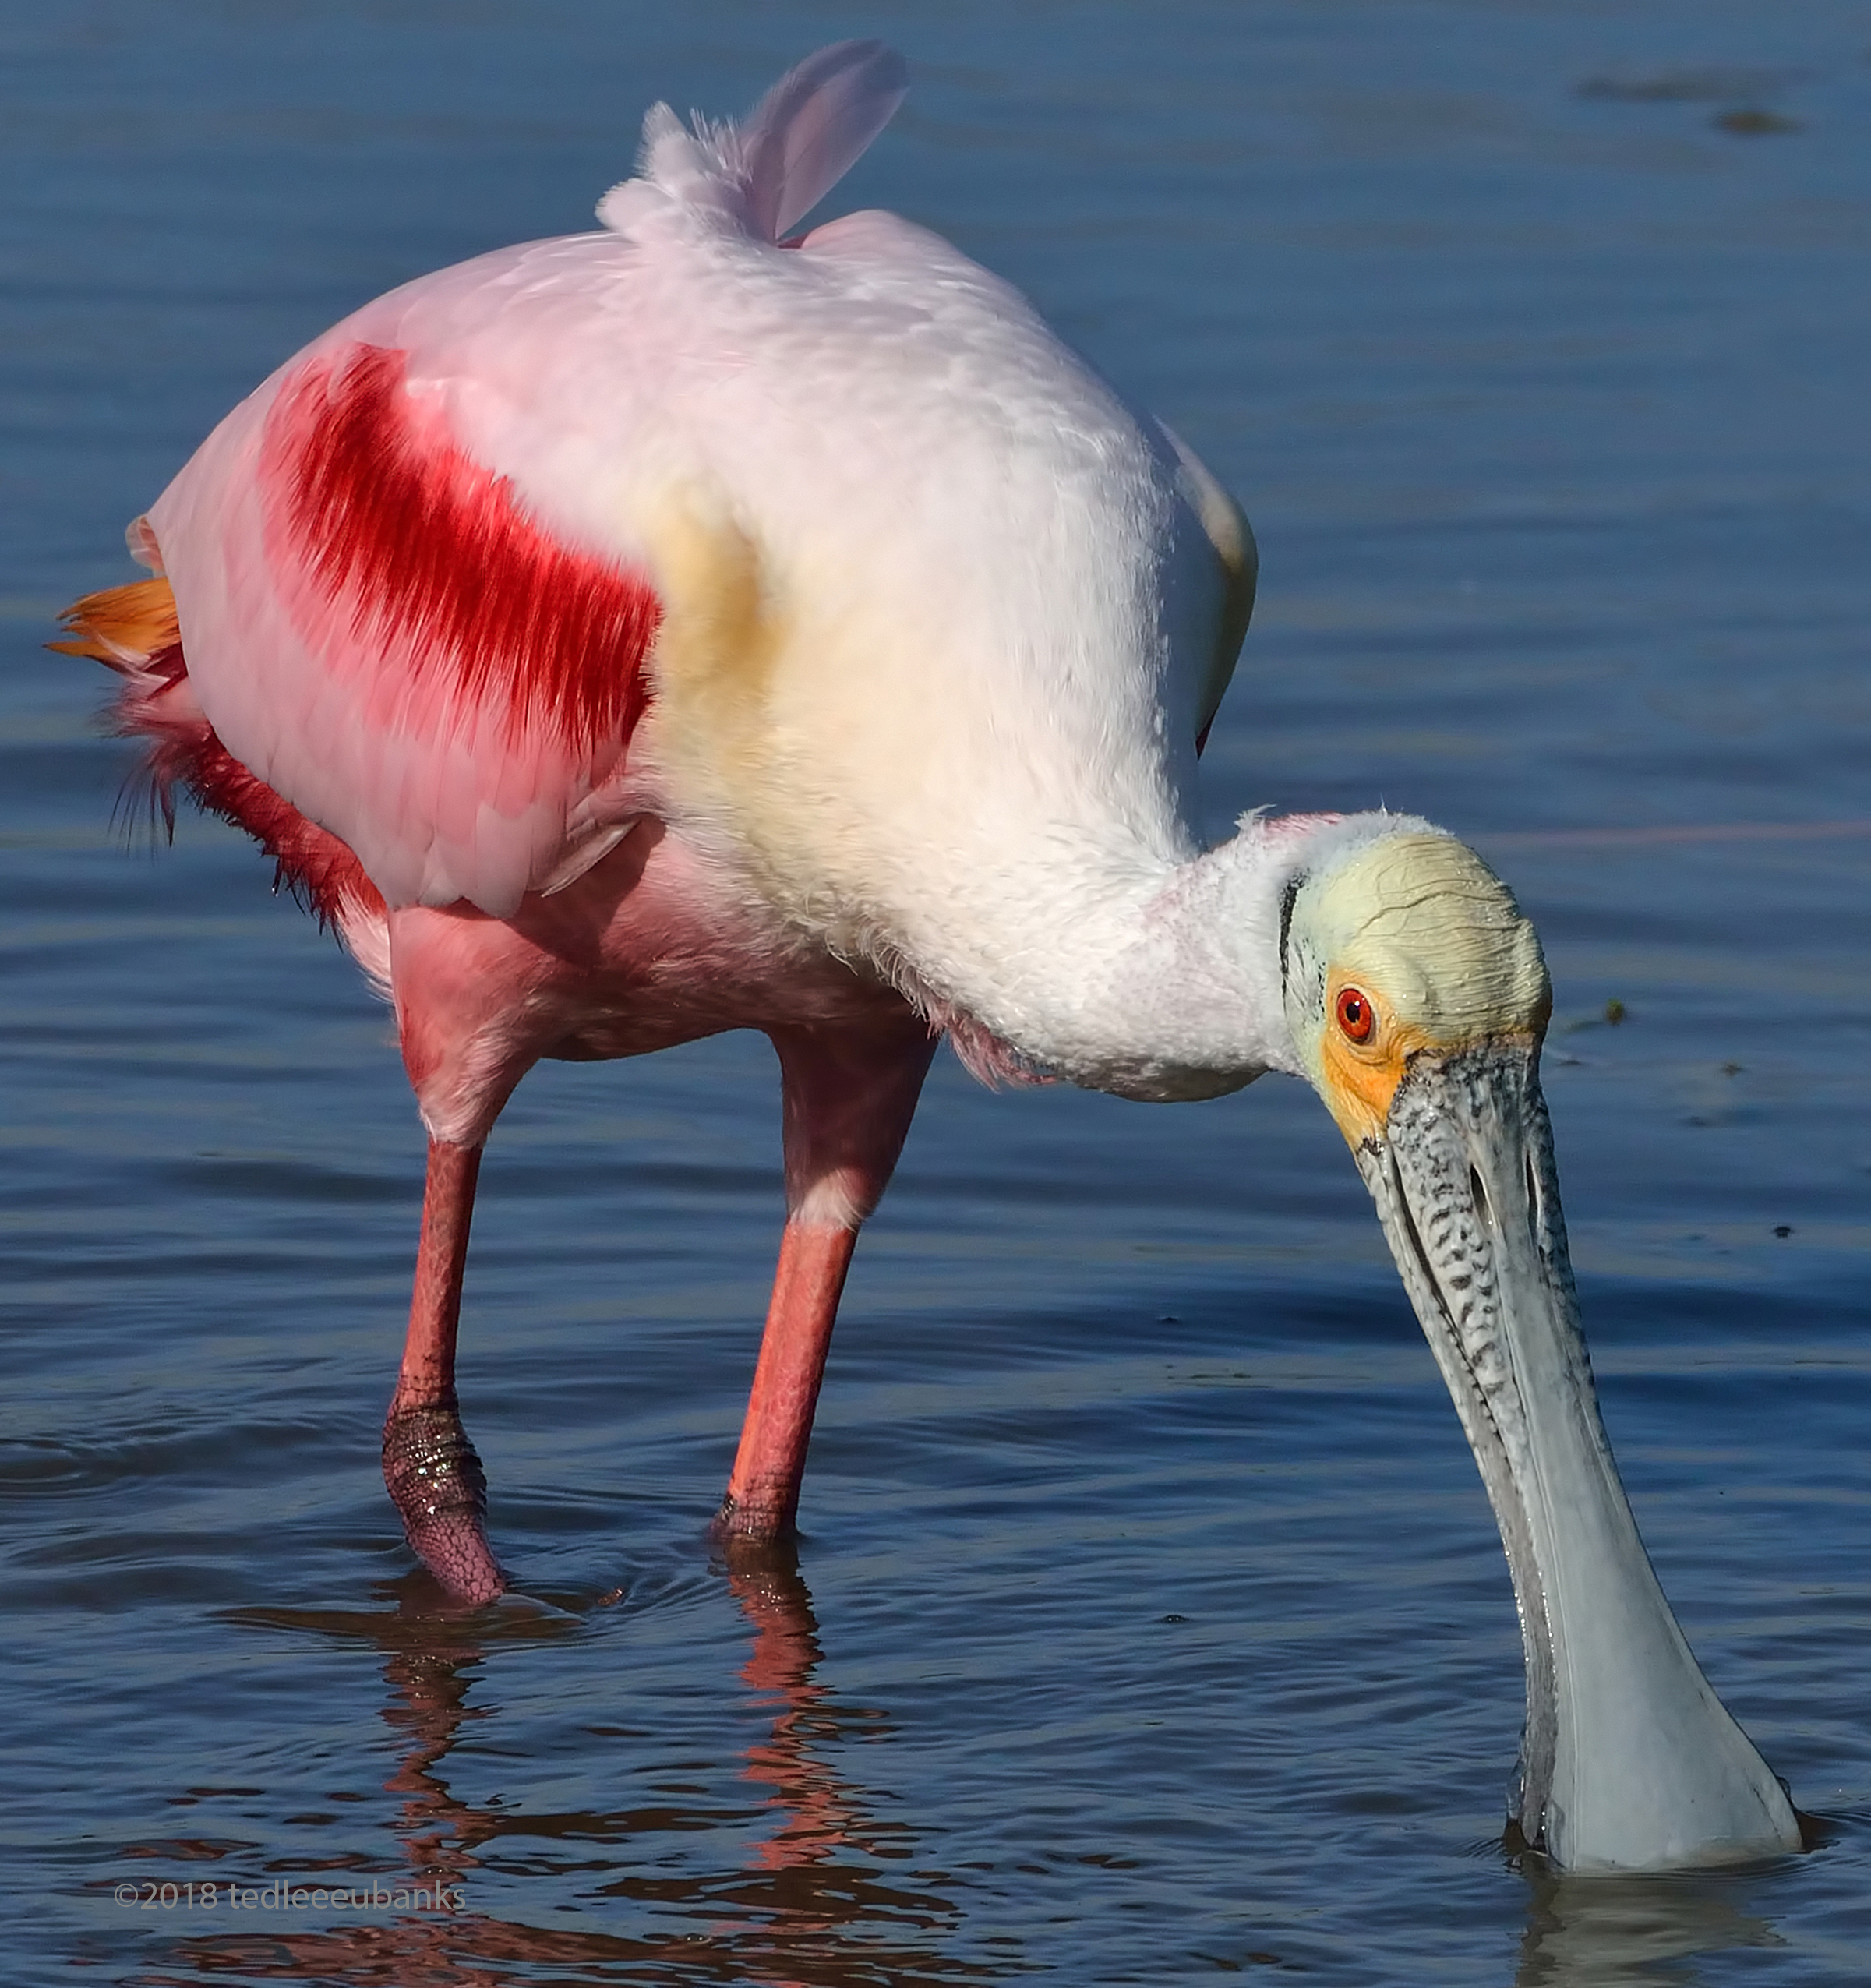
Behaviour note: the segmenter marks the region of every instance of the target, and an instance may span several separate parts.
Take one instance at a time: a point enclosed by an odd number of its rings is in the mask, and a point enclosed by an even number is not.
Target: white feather
[[[598,204],[598,216],[606,228],[629,236],[676,205],[729,213],[758,241],[777,242],[824,197],[886,125],[907,93],[907,70],[901,56],[876,41],[850,41],[818,51],[779,79],[742,125],[712,124],[699,117],[686,129],[666,104],[658,104],[645,117],[638,176],[612,189]]]

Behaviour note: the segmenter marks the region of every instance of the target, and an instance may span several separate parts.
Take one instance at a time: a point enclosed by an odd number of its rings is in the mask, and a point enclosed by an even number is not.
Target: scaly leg
[[[507,1584],[485,1541],[485,1477],[459,1415],[454,1384],[454,1365],[463,1278],[481,1148],[430,1140],[422,1227],[408,1330],[403,1361],[383,1431],[383,1461],[386,1485],[401,1515],[409,1545],[445,1587],[466,1602],[480,1604],[495,1599]]]
[[[789,1211],[768,1318],[740,1443],[716,1529],[726,1538],[771,1541],[792,1531],[813,1420],[836,1313],[860,1227],[881,1195],[900,1152],[936,1043],[923,1024],[910,1015],[864,1033],[804,1027],[771,1032],[782,1063]]]

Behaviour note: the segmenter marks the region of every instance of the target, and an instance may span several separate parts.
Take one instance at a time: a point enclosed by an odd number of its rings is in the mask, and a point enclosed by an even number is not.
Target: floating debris
[[[1776,135],[1798,132],[1804,128],[1799,120],[1756,107],[1739,108],[1719,113],[1711,120],[1716,127],[1733,134],[1744,136]]]
[[[1594,76],[1579,83],[1575,94],[1583,99],[1640,104],[1710,104],[1724,106],[1710,120],[1715,127],[1733,135],[1749,136],[1793,133],[1804,129],[1799,120],[1766,107],[1767,101],[1786,87],[1806,79],[1800,70],[1705,68],[1660,72],[1647,76]]]

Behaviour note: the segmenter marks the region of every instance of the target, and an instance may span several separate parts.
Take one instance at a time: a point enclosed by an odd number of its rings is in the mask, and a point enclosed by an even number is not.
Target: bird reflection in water
[[[531,1814],[461,1801],[443,1774],[447,1756],[472,1721],[499,1718],[497,1707],[471,1702],[484,1667],[507,1644],[577,1630],[574,1616],[484,1611],[433,1613],[434,1586],[422,1574],[400,1584],[398,1614],[344,1617],[274,1610],[243,1612],[243,1619],[263,1626],[372,1635],[383,1645],[389,1696],[380,1715],[397,1736],[401,1759],[383,1788],[399,1804],[386,1823],[397,1840],[401,1859],[357,1854],[296,1863],[292,1883],[445,1891],[466,1901],[461,1909],[354,1915],[323,1931],[261,1930],[179,1940],[164,1958],[204,1976],[416,1988],[484,1988],[553,1979],[677,1983],[736,1983],[771,1988],[907,1988],[991,1978],[994,1971],[941,1956],[932,1939],[959,1923],[958,1910],[917,1883],[880,1882],[874,1860],[908,1856],[910,1831],[871,1818],[864,1796],[841,1776],[833,1759],[854,1728],[881,1732],[881,1713],[845,1706],[813,1675],[821,1656],[810,1595],[790,1547],[734,1548],[721,1570],[754,1635],[741,1676],[772,1718],[767,1736],[747,1750],[740,1775],[761,1796],[757,1806],[733,1812],[716,1799],[680,1813],[664,1803],[605,1813]],[[644,1926],[639,1933],[532,1926],[488,1912],[480,1903],[528,1870],[588,1876],[575,1898],[559,1890],[544,1909],[556,1917],[568,1908]],[[739,1868],[680,1869],[649,1843],[733,1825],[744,1849]],[[574,1866],[528,1847],[539,1841],[609,1847]],[[270,1881],[266,1873],[229,1873],[244,1885]],[[594,1885],[588,1877],[606,1863],[613,1874]]]
[[[856,1721],[881,1722],[881,1714],[840,1707],[828,1688],[812,1682],[821,1654],[810,1598],[791,1546],[735,1541],[727,1545],[729,1584],[755,1636],[740,1677],[775,1714],[769,1739],[747,1750],[746,1778],[773,1791],[767,1799],[780,1825],[758,1848],[757,1864],[764,1872],[806,1873],[829,1861],[842,1846],[860,1846],[874,1856],[884,1828],[868,1820],[834,1769],[814,1751],[814,1740],[835,1742]],[[821,1901],[810,1882],[793,1884],[793,1908],[817,1914],[836,1909],[832,1901]]]
[[[1768,1920],[1746,1909],[1747,1880],[1736,1873],[1569,1877],[1529,1864],[1527,1921],[1514,1979],[1515,1988],[1693,1988],[1706,1979],[1700,1958],[1735,1949],[1779,1946],[1783,1942]]]

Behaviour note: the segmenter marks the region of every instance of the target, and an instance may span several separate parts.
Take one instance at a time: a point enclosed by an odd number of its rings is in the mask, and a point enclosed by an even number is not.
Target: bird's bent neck
[[[1284,1012],[1280,958],[1282,916],[1290,881],[1304,867],[1309,841],[1336,817],[1249,817],[1230,842],[1179,862],[1131,856],[1071,867],[1042,901],[1032,895],[983,923],[972,945],[944,959],[930,980],[942,1006],[961,1011],[1038,1069],[1081,1086],[1151,1101],[1202,1098],[1235,1090],[1270,1068],[1300,1071]]]

